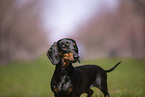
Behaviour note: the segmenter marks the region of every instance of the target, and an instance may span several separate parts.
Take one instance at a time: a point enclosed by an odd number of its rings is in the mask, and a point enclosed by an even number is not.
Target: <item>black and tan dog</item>
[[[86,97],[91,97],[93,93],[93,92],[91,89],[91,87],[96,87],[100,89],[104,95],[104,97],[109,97],[109,94],[107,88],[107,76],[106,72],[109,72],[115,69],[120,63],[120,62],[115,65],[114,67],[109,70],[104,70],[100,67],[95,65],[87,65],[75,67],[72,66],[72,63],[79,62],[78,48],[76,43],[74,40],[66,38],[62,39],[57,42],[54,42],[54,43],[50,48],[47,53],[47,55],[50,60],[52,64],[56,65],[54,73],[52,79],[51,84],[51,88],[54,93],[54,96],[57,97],[81,97],[79,96],[83,93],[87,93],[89,95]]]

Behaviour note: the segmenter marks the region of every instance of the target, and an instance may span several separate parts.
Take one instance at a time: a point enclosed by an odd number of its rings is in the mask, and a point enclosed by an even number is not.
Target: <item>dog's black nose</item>
[[[79,59],[79,57],[76,53],[74,56],[74,59]]]

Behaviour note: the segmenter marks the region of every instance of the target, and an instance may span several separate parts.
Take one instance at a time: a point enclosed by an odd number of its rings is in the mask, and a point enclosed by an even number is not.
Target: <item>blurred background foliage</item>
[[[93,16],[87,23],[85,23],[77,30],[76,39],[84,45],[85,50],[84,57],[86,56],[85,60],[86,59],[87,59],[89,55],[89,58],[110,57],[126,57],[141,58],[145,58],[145,4],[144,0],[122,0],[118,1],[120,2],[118,6],[114,11],[110,10],[109,9],[108,11],[106,6],[100,10],[102,10],[98,16],[98,14]]]
[[[0,45],[0,63],[7,64],[7,63],[15,60],[24,59],[31,59],[36,58],[36,56],[40,55],[40,54],[46,45],[47,43],[46,33],[44,32],[42,24],[41,13],[42,7],[41,9],[42,3],[40,0],[30,0],[29,2],[23,3],[22,4],[21,0],[1,0],[0,3]]]
[[[83,21],[81,20],[79,24],[77,24],[75,28],[69,32],[68,31],[66,36],[64,31],[64,36],[58,32],[54,35],[59,36],[56,41],[61,38],[68,37],[75,39],[78,43],[80,48],[80,54],[82,59],[92,59],[106,57],[129,57],[145,59],[145,4],[144,0],[117,0],[117,6],[111,9],[105,2],[102,4],[99,12],[94,9],[93,14],[89,16],[89,18]],[[44,10],[47,6],[48,21],[50,17],[49,17],[53,12],[55,8],[50,5],[54,2],[42,0],[11,0],[13,1],[5,0],[1,0],[0,3],[0,61],[1,64],[6,64],[12,61],[16,60],[20,60],[27,59],[27,60],[34,59],[41,55],[42,53],[46,52],[48,48],[52,42],[52,38],[56,36],[53,35],[53,37],[50,35],[55,33],[51,30],[51,25],[48,25],[46,30],[44,23],[45,20],[43,19],[45,15]],[[62,27],[64,26],[60,24]]]

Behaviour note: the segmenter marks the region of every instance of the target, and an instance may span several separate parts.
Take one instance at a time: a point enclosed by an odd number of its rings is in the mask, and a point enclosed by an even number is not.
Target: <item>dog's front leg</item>
[[[82,95],[79,93],[75,93],[70,97],[80,97]]]
[[[55,97],[59,97],[59,95],[55,93],[54,96]]]

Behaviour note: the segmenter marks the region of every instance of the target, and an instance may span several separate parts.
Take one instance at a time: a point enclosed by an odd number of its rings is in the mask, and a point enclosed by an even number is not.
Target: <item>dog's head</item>
[[[79,63],[80,61],[79,62],[78,48],[76,43],[73,39],[65,38],[58,41],[59,42],[54,42],[52,46],[50,48],[47,53],[48,58],[50,59],[51,63],[55,65],[59,63],[61,59],[65,62],[69,62],[74,63],[78,61]]]

